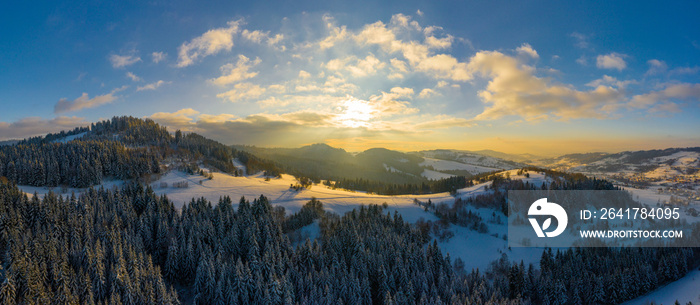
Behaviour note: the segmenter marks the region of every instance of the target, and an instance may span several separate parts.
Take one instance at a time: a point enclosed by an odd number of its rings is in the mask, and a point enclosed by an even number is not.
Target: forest
[[[372,205],[360,208],[341,216],[322,212],[322,202],[314,200],[299,212],[287,215],[282,207],[273,207],[264,195],[251,201],[241,198],[236,204],[227,196],[216,203],[194,198],[178,212],[168,199],[137,183],[125,185],[122,189],[90,189],[79,196],[64,197],[49,193],[41,200],[35,196],[30,199],[11,182],[0,182],[0,304],[362,304],[615,304],[639,295],[684,275],[698,258],[697,249],[678,248],[546,250],[538,267],[509,261],[507,257],[493,263],[489,270],[464,270],[461,260],[453,260],[441,251],[430,235],[402,219],[400,214],[385,214],[381,206]],[[291,243],[286,233],[315,220],[319,221],[321,235],[317,240]]]

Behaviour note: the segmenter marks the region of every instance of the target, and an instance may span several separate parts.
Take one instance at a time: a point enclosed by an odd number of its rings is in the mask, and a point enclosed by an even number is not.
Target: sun
[[[341,125],[352,128],[364,127],[368,127],[375,111],[374,107],[367,101],[352,98],[341,102],[339,108],[342,112],[337,118],[337,120]]]

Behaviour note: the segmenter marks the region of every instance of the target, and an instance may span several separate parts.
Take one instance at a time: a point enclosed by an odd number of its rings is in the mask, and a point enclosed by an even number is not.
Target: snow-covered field
[[[673,305],[677,299],[680,304],[686,304],[689,302],[696,304],[700,304],[700,270],[695,270],[690,272],[683,278],[658,289],[646,295],[624,303],[624,305],[646,305],[652,302],[658,305]]]
[[[455,175],[453,175],[447,174],[427,169],[424,169],[423,173],[421,175],[426,178],[430,180],[438,180],[451,177]]]

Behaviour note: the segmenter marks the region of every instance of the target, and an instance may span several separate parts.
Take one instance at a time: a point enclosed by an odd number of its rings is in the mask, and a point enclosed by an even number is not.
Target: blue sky
[[[230,1],[212,2],[51,2],[41,3],[1,3],[0,12],[0,140],[26,137],[74,127],[118,115],[146,116],[174,129],[198,132],[228,144],[248,144],[264,146],[295,146],[323,142],[353,151],[376,146],[407,151],[434,148],[485,149],[545,155],[575,152],[636,150],[700,145],[700,25],[696,17],[700,5],[694,1],[668,3],[621,1],[573,3],[569,1],[533,2],[491,1],[406,1],[389,4],[373,1],[339,2],[306,2],[290,1],[235,3]]]

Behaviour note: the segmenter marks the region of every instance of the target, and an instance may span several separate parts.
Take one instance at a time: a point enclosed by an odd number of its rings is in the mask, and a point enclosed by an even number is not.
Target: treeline
[[[342,179],[338,181],[324,181],[324,184],[332,188],[338,188],[363,191],[379,194],[387,195],[410,194],[425,194],[445,192],[455,193],[459,189],[474,185],[472,180],[462,176],[457,176],[437,180],[433,180],[416,184],[396,184],[361,178],[353,179]]]
[[[66,143],[48,143],[28,141],[24,143],[8,146],[0,146],[0,177],[4,176],[8,179],[17,183],[25,185],[54,187],[63,185],[73,187],[86,187],[100,183],[103,177],[112,177],[118,179],[134,179],[146,174],[159,173],[159,156],[153,152],[143,148],[128,149],[118,142],[104,140],[100,141],[89,140],[87,141],[73,141]]]
[[[30,200],[14,185],[0,182],[0,279],[0,304],[174,304],[183,303],[206,304],[428,304],[516,304],[520,301],[507,301],[503,287],[494,287],[486,277],[477,273],[454,273],[450,256],[444,256],[435,244],[425,244],[429,238],[397,215],[385,215],[379,206],[362,207],[341,217],[330,215],[321,219],[321,238],[293,248],[283,231],[279,208],[273,209],[265,197],[256,198],[251,204],[242,197],[236,209],[229,197],[221,198],[216,206],[204,199],[194,199],[178,213],[168,199],[139,184],[130,184],[119,190],[91,189],[77,197],[63,198],[49,192],[41,201],[36,197]],[[313,203],[311,210],[318,210],[321,203]]]

